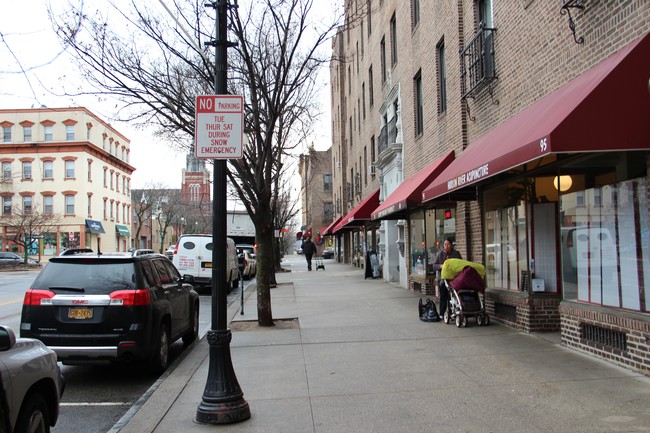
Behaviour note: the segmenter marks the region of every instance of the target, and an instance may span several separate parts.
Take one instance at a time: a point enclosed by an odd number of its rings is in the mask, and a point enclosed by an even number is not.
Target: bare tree
[[[231,93],[243,95],[245,102],[245,130],[249,139],[242,159],[229,161],[227,177],[254,222],[258,246],[258,322],[260,326],[273,326],[270,287],[274,277],[273,249],[276,220],[285,162],[310,133],[319,113],[318,97],[320,89],[317,78],[322,65],[330,59],[327,42],[336,30],[336,20],[327,26],[313,16],[313,0],[260,0],[230,8],[230,33],[237,46],[230,50],[229,63],[231,73],[229,88]],[[93,88],[78,93],[106,95],[122,101],[124,107],[118,114],[121,120],[141,122],[156,126],[159,134],[185,149],[191,149],[193,145],[195,96],[213,93],[215,66],[203,46],[213,38],[215,18],[213,10],[205,7],[203,1],[174,1],[168,12],[173,18],[156,12],[145,3],[133,0],[129,8],[112,9],[110,13],[95,12],[91,14],[79,7],[72,9],[67,16],[53,20],[63,43],[70,47],[83,75]],[[120,15],[120,23],[109,21],[108,16]]]
[[[57,214],[50,214],[37,211],[34,206],[30,209],[24,209],[20,206],[14,205],[12,208],[11,214],[2,216],[2,222],[6,229],[5,241],[9,241],[21,247],[24,252],[24,263],[28,264],[29,249],[32,248],[34,243],[38,244],[38,240],[43,233],[57,232],[57,225],[61,220],[61,216]]]

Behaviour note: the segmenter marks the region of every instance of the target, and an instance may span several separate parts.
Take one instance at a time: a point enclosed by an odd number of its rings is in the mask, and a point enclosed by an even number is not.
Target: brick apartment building
[[[69,248],[89,247],[96,251],[126,251],[131,245],[129,228],[131,212],[131,178],[134,168],[130,163],[130,140],[84,107],[67,108],[0,109],[0,126],[3,132],[0,155],[2,170],[0,182],[0,197],[2,201],[2,213],[0,217],[0,242],[3,250],[21,250],[25,248],[16,243],[21,228],[12,222],[18,214],[28,219],[37,214],[49,217],[44,227],[31,227],[29,235],[36,235],[27,247],[29,253],[45,259]]]
[[[486,306],[493,320],[526,332],[560,332],[564,344],[650,374],[650,223],[648,203],[648,177],[650,141],[650,2],[639,0],[614,1],[470,0],[447,1],[347,0],[344,4],[346,20],[334,40],[331,66],[332,118],[333,232],[342,261],[355,264],[368,249],[379,250],[384,279],[430,296],[435,294],[436,278],[430,263],[445,239],[451,238],[464,258],[486,265]]]
[[[299,172],[301,180],[301,223],[305,233],[311,233],[312,239],[317,245],[318,255],[327,245],[323,233],[332,220],[334,213],[332,199],[332,181],[331,148],[325,151],[320,151],[310,148],[308,154],[300,155],[299,164]]]

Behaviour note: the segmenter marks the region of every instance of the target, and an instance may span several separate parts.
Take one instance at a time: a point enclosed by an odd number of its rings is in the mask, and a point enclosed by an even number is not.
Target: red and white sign
[[[244,105],[242,96],[236,95],[201,95],[196,97],[195,142],[195,154],[196,158],[219,159],[241,159],[243,152],[243,113]]]

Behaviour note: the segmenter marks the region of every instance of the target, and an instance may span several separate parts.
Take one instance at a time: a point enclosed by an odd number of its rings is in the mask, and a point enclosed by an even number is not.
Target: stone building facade
[[[526,332],[560,332],[563,343],[649,374],[650,298],[650,237],[648,203],[648,169],[650,93],[648,89],[650,50],[650,3],[642,0],[600,2],[591,0],[555,2],[536,0],[471,0],[445,1],[349,0],[345,2],[345,22],[334,41],[331,66],[333,199],[338,224],[334,231],[343,262],[354,263],[355,255],[374,248],[380,252],[384,279],[428,295],[435,295],[438,280],[430,265],[445,239],[451,239],[464,258],[486,266],[486,307],[492,319]],[[379,202],[361,210],[377,190]]]
[[[304,233],[311,233],[312,239],[317,245],[318,255],[327,247],[322,231],[331,223],[333,215],[332,188],[331,148],[325,151],[317,151],[312,148],[308,154],[300,155],[299,166],[299,172],[301,179],[301,224]]]

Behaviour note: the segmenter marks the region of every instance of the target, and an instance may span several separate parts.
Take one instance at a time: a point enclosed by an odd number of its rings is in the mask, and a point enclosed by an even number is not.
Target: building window
[[[87,211],[88,217],[91,217],[92,215],[92,196],[89,195],[87,198]]]
[[[49,142],[49,141],[53,141],[53,126],[49,125],[48,126],[44,126],[44,141]]]
[[[33,204],[32,196],[24,196],[22,197],[23,205],[23,213],[26,214],[31,214],[32,212],[32,202]]]
[[[114,182],[113,171],[112,169],[109,176],[110,178],[110,189],[113,190],[114,190]]]
[[[32,162],[30,161],[24,161],[22,164],[22,178],[25,179],[31,179],[32,177]]]
[[[334,218],[333,203],[331,202],[324,202],[323,205],[323,221],[332,221]]]
[[[70,160],[66,160],[68,161],[65,161],[65,178],[74,178],[75,176],[75,166],[74,161]]]
[[[373,69],[372,65],[370,65],[368,73],[369,93],[369,105],[372,109],[374,103],[373,84]]]
[[[88,182],[92,182],[92,160],[88,160],[87,171],[87,176]]]
[[[397,40],[396,42],[397,34],[396,21],[396,17],[395,12],[390,21],[390,25],[391,47],[391,67],[395,66],[398,60],[397,53]]]
[[[75,213],[75,196],[73,195],[65,195],[65,214],[68,215],[74,215]]]
[[[332,179],[332,175],[330,174],[324,174],[323,177],[323,190],[328,192],[332,191],[332,186],[333,184]]]
[[[53,161],[44,161],[43,164],[43,178],[46,179],[53,179]]]
[[[108,170],[105,166],[104,170],[103,183],[105,189],[107,186],[107,170]]]
[[[110,219],[113,220],[114,218],[114,202],[112,199],[110,202],[109,209]]]
[[[3,205],[2,212],[3,216],[10,216],[12,213],[12,198],[9,196],[3,196],[2,199]]]
[[[439,113],[444,113],[447,109],[447,101],[446,78],[445,51],[444,39],[439,42],[437,46],[438,80],[438,92],[439,106],[438,104]]]
[[[368,21],[367,27],[367,31],[368,35],[370,35],[372,31],[372,11],[371,0],[367,0],[367,23]]]
[[[5,143],[9,143],[12,141],[11,126],[4,126],[3,129],[3,142]]]
[[[9,181],[12,179],[11,166],[11,162],[2,162],[2,180],[5,181]]]
[[[103,204],[103,219],[106,220],[107,218],[107,199],[104,199]]]
[[[116,183],[115,188],[116,186],[116,192],[120,193],[120,180],[119,182],[120,177],[119,173],[116,173]]]
[[[73,125],[66,125],[66,140],[69,141],[74,141],[75,139],[75,126]]]
[[[380,44],[380,50],[381,70],[381,74],[382,82],[385,82],[387,79],[386,58],[386,48],[385,37],[382,37]]]
[[[365,83],[366,82],[362,83],[362,116],[365,121],[366,118],[366,96]]]
[[[371,162],[372,162],[376,161],[376,157],[375,142],[375,136],[372,136],[371,139]]]
[[[418,24],[420,20],[420,4],[419,0],[411,0],[412,23],[412,29],[414,29]]]
[[[32,127],[30,126],[23,126],[23,132],[24,142],[31,142],[32,140]]]
[[[422,80],[421,71],[418,71],[417,75],[414,78],[414,88],[415,110],[415,133],[416,137],[417,137],[423,134],[424,121],[423,120],[423,105]]]
[[[47,196],[43,196],[43,213],[47,215],[52,215],[53,213],[53,196],[49,195],[45,195]]]

